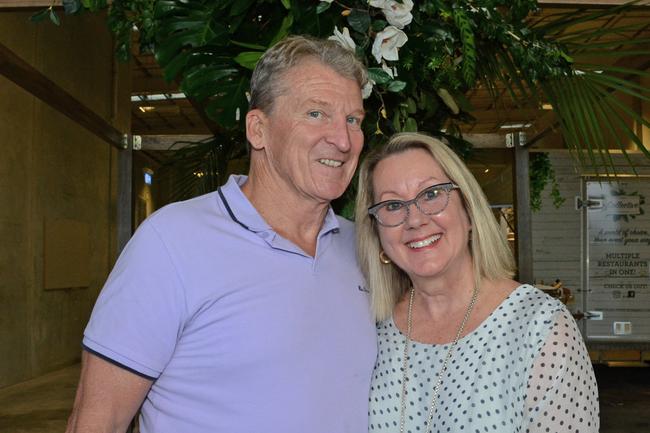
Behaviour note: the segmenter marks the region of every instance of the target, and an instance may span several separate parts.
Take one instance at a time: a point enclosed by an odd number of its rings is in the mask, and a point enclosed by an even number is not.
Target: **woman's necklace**
[[[431,425],[434,413],[436,408],[437,400],[442,382],[443,376],[446,371],[448,363],[456,346],[476,302],[478,293],[478,286],[474,286],[472,297],[460,326],[452,343],[446,355],[435,386],[434,386],[432,398],[427,420],[425,433],[431,432]],[[412,322],[412,314],[414,295],[414,289],[411,287],[408,311],[407,322],[407,334],[405,338],[403,358],[403,369],[400,418],[400,433],[404,433],[408,371],[408,359],[409,347],[411,342]]]

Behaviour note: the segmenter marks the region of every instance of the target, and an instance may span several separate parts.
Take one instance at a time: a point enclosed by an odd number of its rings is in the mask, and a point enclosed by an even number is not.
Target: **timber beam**
[[[46,8],[52,7],[62,6],[63,0],[21,0],[17,1],[13,0],[0,0],[0,8],[39,8],[37,7]]]
[[[0,42],[0,75],[2,75],[22,88],[97,136],[117,148],[122,149],[128,144],[125,139],[126,135],[122,133],[100,116],[86,106],[10,50]]]

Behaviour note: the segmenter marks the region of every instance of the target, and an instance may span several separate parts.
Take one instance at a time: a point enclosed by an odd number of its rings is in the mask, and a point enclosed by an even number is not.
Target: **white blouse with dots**
[[[597,388],[593,370],[583,340],[574,320],[563,304],[529,285],[521,285],[475,330],[459,340],[444,375],[432,424],[432,432],[504,433],[513,432],[591,433],[599,430],[599,412]],[[378,324],[378,360],[374,371],[370,395],[369,432],[399,433],[403,355],[405,337],[396,327],[392,318]],[[404,432],[424,432],[433,388],[449,346],[412,342],[409,351],[409,373]]]

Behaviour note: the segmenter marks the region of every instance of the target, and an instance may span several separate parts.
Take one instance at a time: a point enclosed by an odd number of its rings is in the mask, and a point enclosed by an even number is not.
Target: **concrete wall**
[[[82,332],[97,295],[115,258],[116,151],[109,145],[0,75],[0,388],[16,383],[76,361],[79,357]],[[106,28],[104,17],[88,15],[64,19],[60,28],[49,23],[33,24],[28,21],[31,12],[0,12],[0,42],[122,131],[129,131],[130,115],[128,65],[116,65],[113,59],[111,38]],[[60,287],[55,290],[44,290],[45,227],[61,221],[72,221],[86,227],[89,235],[84,238],[67,232],[69,245],[82,245],[88,250],[87,287]],[[65,279],[67,269],[53,269]]]

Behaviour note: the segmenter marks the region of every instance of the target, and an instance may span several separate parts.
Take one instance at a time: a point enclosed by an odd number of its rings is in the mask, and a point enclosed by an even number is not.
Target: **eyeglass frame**
[[[432,185],[423,189],[412,199],[406,201],[394,199],[385,200],[374,204],[368,208],[368,214],[373,217],[377,222],[379,224],[385,227],[397,227],[403,224],[409,218],[410,212],[410,205],[414,204],[417,209],[424,215],[433,216],[440,214],[447,208],[451,191],[461,188],[458,185],[450,181],[451,182],[446,182]],[[440,210],[434,213],[427,213],[422,210],[418,204],[418,201],[424,193],[433,188],[438,188],[443,190],[447,195],[447,200],[444,207]],[[377,212],[381,207],[390,202],[400,202],[407,211],[403,220],[397,224],[391,225],[383,224],[377,214]]]

